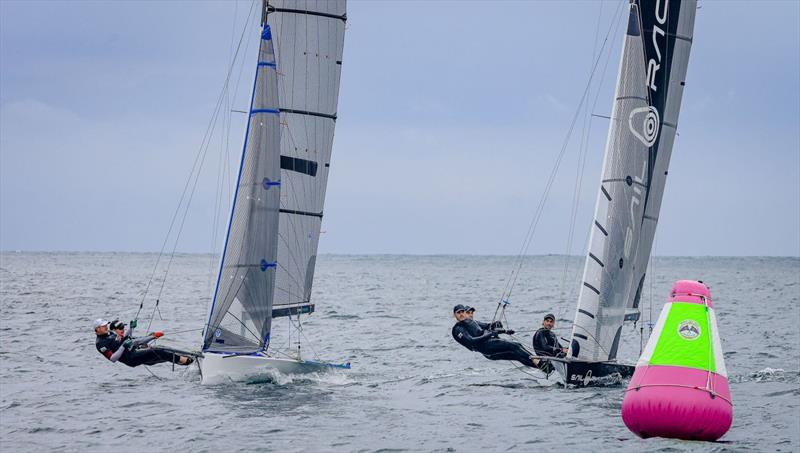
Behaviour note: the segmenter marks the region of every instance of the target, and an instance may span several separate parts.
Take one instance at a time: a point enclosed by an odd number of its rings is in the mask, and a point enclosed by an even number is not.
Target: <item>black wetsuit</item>
[[[539,355],[557,357],[564,357],[564,353],[556,335],[551,329],[540,328],[535,333],[532,339],[534,351]]]
[[[108,333],[102,336],[98,335],[96,339],[96,347],[99,352],[108,359],[111,360],[111,357],[113,354],[121,345],[118,341],[117,336],[112,333]]]
[[[484,323],[479,323],[471,319],[465,319],[455,324],[452,330],[453,337],[456,341],[470,350],[480,352],[487,358],[491,360],[515,360],[527,366],[534,367],[536,366],[530,358],[530,354],[521,345],[517,343],[496,338],[497,333],[489,329],[489,325]]]
[[[180,364],[179,360],[180,356],[172,352],[152,347],[154,348],[127,350],[119,361],[130,367],[135,367],[141,365],[153,365],[161,363],[170,362]]]
[[[121,348],[125,348],[119,338],[113,332],[103,336],[97,336],[96,343],[97,350],[108,359],[112,361],[118,361],[128,366],[133,367],[141,365],[154,365],[160,363],[168,362],[179,363],[180,357],[172,352],[155,348],[122,350],[120,357],[116,352]]]

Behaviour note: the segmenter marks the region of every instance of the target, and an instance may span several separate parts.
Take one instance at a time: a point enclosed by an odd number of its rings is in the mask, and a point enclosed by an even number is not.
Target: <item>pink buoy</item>
[[[622,418],[627,427],[641,438],[662,437],[695,440],[716,441],[730,429],[733,416],[733,408],[715,315],[709,289],[701,282],[682,280],[675,283],[670,296],[661,313],[626,391],[622,406]]]

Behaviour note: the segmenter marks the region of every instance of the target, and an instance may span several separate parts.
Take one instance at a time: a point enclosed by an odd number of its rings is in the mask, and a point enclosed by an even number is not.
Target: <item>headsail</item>
[[[597,200],[590,242],[572,335],[571,355],[581,360],[600,361],[615,359],[626,309],[637,307],[650,254],[666,178],[666,173],[673,144],[693,33],[696,0],[631,0],[627,32],[625,36],[600,188]]]
[[[205,327],[203,349],[239,352],[254,352],[265,348],[269,340],[278,251],[278,228],[281,191],[280,156],[280,128],[276,63],[270,26],[265,24],[261,36],[258,61],[244,146],[230,221],[208,322]]]
[[[280,209],[277,276],[274,303],[276,316],[312,311],[311,294],[337,111],[346,16],[346,4],[344,0],[326,1],[298,0],[269,0],[267,20],[274,32],[279,75],[278,86],[281,110],[281,125],[280,162],[282,187]]]

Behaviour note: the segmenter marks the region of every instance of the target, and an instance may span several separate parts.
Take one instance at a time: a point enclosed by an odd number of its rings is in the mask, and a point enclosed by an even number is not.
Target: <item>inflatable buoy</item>
[[[668,301],[663,308],[626,391],[622,406],[622,418],[628,428],[641,438],[658,437],[713,441],[723,436],[731,426],[733,415],[732,401],[712,302],[708,287],[697,281],[682,280],[675,283]]]

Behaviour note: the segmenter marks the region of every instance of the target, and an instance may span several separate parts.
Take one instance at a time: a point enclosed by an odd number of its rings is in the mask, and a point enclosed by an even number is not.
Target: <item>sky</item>
[[[320,252],[356,254],[517,254],[570,125],[604,35],[611,30],[590,94],[590,114],[610,114],[623,28],[614,29],[618,1],[387,1],[349,1],[340,97]],[[159,251],[223,84],[232,53],[232,37],[241,31],[250,1],[68,2],[0,0],[0,251]],[[679,124],[655,244],[655,255],[800,256],[800,1],[716,1],[700,1]],[[528,254],[584,254],[603,160],[608,120],[582,114],[563,159]],[[230,131],[214,138],[178,244],[178,251],[218,253],[222,245],[214,237],[214,207],[222,161],[238,162],[244,130],[243,118],[233,113]],[[231,97],[232,108],[246,108],[255,62],[256,33],[251,33],[236,80],[244,81]],[[583,131],[587,134],[586,166],[578,165]],[[576,187],[580,187],[574,224],[571,215]],[[575,236],[568,248],[571,225]]]

